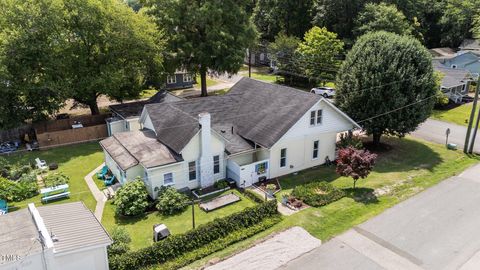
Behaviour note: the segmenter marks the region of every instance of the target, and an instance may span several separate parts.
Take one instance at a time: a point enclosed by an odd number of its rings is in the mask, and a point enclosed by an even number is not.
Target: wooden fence
[[[3,142],[18,140],[22,140],[24,139],[26,134],[32,135],[33,133],[33,128],[31,124],[26,124],[12,129],[6,130],[0,130],[0,143]]]
[[[72,129],[72,125],[76,122],[80,122],[84,127],[106,124],[105,119],[109,117],[106,113],[101,115],[90,115],[75,117],[67,119],[55,120],[47,121],[34,124],[35,131],[37,135],[48,132],[60,131],[65,130]]]
[[[86,116],[83,116],[66,119],[48,121],[34,124],[37,139],[40,149],[43,149],[53,147],[101,139],[108,136],[106,121],[104,120],[110,115],[90,115]],[[71,128],[76,123],[81,123],[83,127],[79,128]]]
[[[101,125],[97,125],[75,129],[69,129],[65,130],[42,133],[37,135],[37,140],[39,144],[40,149],[43,149],[52,147],[84,142],[88,141],[97,140],[104,138],[108,136],[107,131],[107,127],[105,123]]]

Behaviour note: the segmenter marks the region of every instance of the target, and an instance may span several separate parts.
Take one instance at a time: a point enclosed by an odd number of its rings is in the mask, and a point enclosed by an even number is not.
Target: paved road
[[[449,143],[453,143],[458,145],[459,149],[463,149],[466,133],[467,128],[466,127],[446,122],[430,119],[429,119],[421,125],[419,127],[416,131],[412,133],[413,136],[441,144],[445,144],[446,136],[446,131],[449,127],[451,131],[449,138]],[[474,152],[476,153],[480,153],[480,132],[479,130],[475,143]]]
[[[378,216],[350,230],[308,253],[284,265],[278,269],[300,269],[304,270],[325,269],[345,270],[349,269],[362,270],[390,269],[394,270],[413,269],[462,269],[480,269],[480,164],[457,176],[453,177],[397,205]]]

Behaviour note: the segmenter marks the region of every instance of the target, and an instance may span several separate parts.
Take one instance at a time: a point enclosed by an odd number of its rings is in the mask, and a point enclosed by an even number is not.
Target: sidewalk
[[[104,207],[107,200],[107,199],[103,193],[97,186],[94,181],[93,177],[97,177],[95,175],[97,171],[101,170],[102,168],[105,164],[103,163],[95,169],[86,176],[84,178],[90,190],[94,197],[97,202],[94,214],[97,219],[101,222]]]

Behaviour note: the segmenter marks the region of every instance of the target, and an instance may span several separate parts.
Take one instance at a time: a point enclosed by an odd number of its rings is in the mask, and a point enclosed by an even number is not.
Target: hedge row
[[[222,250],[233,244],[246,239],[269,228],[273,226],[281,221],[281,217],[279,215],[274,217],[268,218],[263,221],[262,222],[251,227],[242,229],[231,233],[227,236],[223,238],[216,240],[213,242],[200,248],[185,254],[161,265],[157,265],[151,269],[162,270],[172,270],[179,269],[188,265],[215,252]]]
[[[238,212],[226,217],[217,219],[180,235],[173,235],[162,241],[155,243],[151,246],[135,251],[126,253],[120,256],[110,258],[110,269],[115,270],[137,269],[151,265],[162,263],[180,256],[186,253],[202,247],[214,241],[225,237],[237,231],[254,226],[267,218],[277,215],[277,202],[273,200]]]
[[[344,191],[339,189],[335,187],[329,183],[325,182],[315,182],[307,184],[296,186],[292,192],[291,195],[296,198],[301,200],[307,204],[314,207],[318,207],[323,206],[340,199],[344,197],[345,195]]]
[[[261,197],[262,196],[253,191],[249,189],[245,189],[243,195],[248,198],[257,203],[262,203],[266,200],[265,199]]]

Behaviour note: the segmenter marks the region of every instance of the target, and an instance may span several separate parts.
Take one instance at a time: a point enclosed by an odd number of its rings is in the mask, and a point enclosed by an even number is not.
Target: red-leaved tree
[[[350,146],[346,148],[340,149],[338,155],[336,171],[339,175],[353,178],[353,187],[355,190],[356,182],[361,178],[366,178],[372,170],[376,160],[377,155],[370,152],[366,150],[360,150]]]

